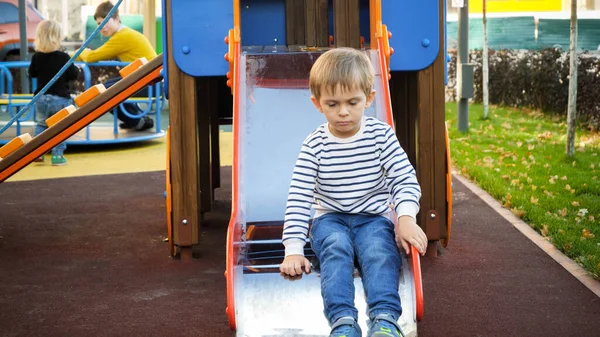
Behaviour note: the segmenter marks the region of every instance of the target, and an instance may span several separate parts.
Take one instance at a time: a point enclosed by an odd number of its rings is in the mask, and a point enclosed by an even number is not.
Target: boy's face
[[[100,32],[103,36],[107,37],[111,37],[118,29],[119,27],[119,20],[116,19],[111,17],[107,22]],[[99,26],[104,19],[105,18],[97,18],[96,21],[97,25]]]
[[[329,124],[329,129],[332,134],[339,138],[347,138],[355,135],[359,131],[365,109],[368,108],[374,99],[375,91],[372,91],[367,97],[362,90],[356,88],[352,90],[344,91],[338,85],[333,93],[326,90],[322,90],[320,100],[311,95],[312,102],[319,111],[324,114]]]

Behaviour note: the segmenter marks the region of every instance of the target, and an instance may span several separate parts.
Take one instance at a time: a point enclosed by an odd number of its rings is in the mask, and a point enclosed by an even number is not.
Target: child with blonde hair
[[[41,89],[48,84],[51,80],[70,59],[69,55],[62,50],[61,40],[62,36],[60,24],[56,21],[52,20],[45,20],[40,22],[36,30],[36,35],[34,43],[36,51],[31,60],[29,70],[29,74],[30,78],[37,78],[37,86],[35,94],[38,94]],[[70,81],[77,79],[80,70],[75,65],[71,65],[60,77],[44,94],[39,97],[35,104],[36,118],[35,136],[47,129],[46,119],[69,105],[74,104],[70,94],[69,85]],[[62,143],[53,148],[51,162],[54,166],[67,164],[67,161],[64,156],[66,145]],[[44,162],[43,155],[35,161]]]
[[[398,291],[401,266],[400,246],[410,255],[410,244],[422,254],[426,252],[428,240],[424,232],[415,222],[420,206],[421,189],[414,170],[390,126],[374,118],[364,116],[364,111],[374,100],[374,73],[370,60],[364,52],[348,48],[335,48],[321,55],[311,69],[309,83],[313,105],[325,116],[327,123],[320,126],[304,140],[291,180],[282,238],[285,249],[285,257],[279,269],[285,278],[296,278],[310,271],[310,262],[303,256],[306,237],[310,237],[311,247],[320,263],[321,289],[325,315],[331,327],[331,336],[361,337],[362,333],[357,321],[358,314],[354,304],[354,287],[353,274],[356,262],[361,275],[368,307],[369,329],[367,336],[404,336],[398,321],[402,312]],[[398,218],[396,226],[389,218],[391,204]],[[310,230],[308,225],[312,208],[315,212]]]

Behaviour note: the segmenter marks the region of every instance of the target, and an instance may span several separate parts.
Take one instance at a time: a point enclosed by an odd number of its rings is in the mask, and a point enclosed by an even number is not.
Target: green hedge
[[[545,112],[566,115],[567,111],[569,78],[569,59],[568,51],[550,48],[538,51],[496,50],[490,50],[489,61],[489,104],[537,109]],[[578,88],[577,103],[578,119],[584,127],[595,130],[600,130],[600,54],[582,53],[578,55]],[[480,50],[470,51],[470,62],[475,65],[474,82],[475,90],[473,102],[482,103],[482,54]],[[450,51],[451,60],[448,66],[448,85],[446,89],[446,100],[451,101],[456,100],[455,80],[456,66],[456,51]]]
[[[537,27],[537,37],[535,33],[536,25],[534,16],[520,16],[516,17],[488,17],[488,47],[496,49],[525,49],[540,50],[546,48],[559,47],[568,50],[570,43],[570,19],[558,19],[540,18]],[[586,18],[578,18],[578,41],[577,46],[579,50],[596,50],[600,42],[600,19]],[[469,49],[481,49],[483,45],[483,27],[481,18],[469,18]],[[450,48],[455,48],[457,43],[457,21],[447,21],[447,35]]]

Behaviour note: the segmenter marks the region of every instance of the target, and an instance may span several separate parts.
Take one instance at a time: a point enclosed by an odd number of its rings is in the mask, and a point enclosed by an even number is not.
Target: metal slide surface
[[[330,331],[329,325],[324,317],[318,273],[313,272],[296,281],[287,281],[279,275],[278,266],[284,256],[281,234],[288,190],[293,169],[303,140],[319,125],[326,122],[322,114],[317,111],[310,101],[310,92],[307,86],[308,72],[317,54],[301,53],[255,53],[245,52],[240,58],[239,111],[237,143],[239,156],[234,167],[238,176],[238,192],[237,222],[241,238],[233,241],[239,252],[233,272],[233,287],[237,336],[328,336]],[[416,336],[416,321],[413,278],[407,258],[403,256],[403,269],[399,291],[404,310],[400,323],[407,336]],[[359,312],[359,322],[365,337],[367,332],[366,303],[360,277],[355,277],[355,302]],[[384,111],[383,95],[377,95],[376,101],[365,113],[387,122]],[[381,75],[376,69],[376,90],[383,93]],[[377,51],[368,51],[375,66],[379,63]],[[310,259],[313,255],[308,242],[304,252]]]
[[[0,183],[4,181],[37,158],[68,138],[149,84],[154,82],[161,77],[162,61],[163,56],[159,55],[94,98],[68,116],[63,119],[34,138],[0,161]]]

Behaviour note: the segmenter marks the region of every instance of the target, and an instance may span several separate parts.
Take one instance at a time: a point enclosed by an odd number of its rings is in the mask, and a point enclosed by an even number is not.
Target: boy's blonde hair
[[[36,35],[34,43],[35,50],[39,52],[47,53],[56,51],[61,48],[61,41],[62,37],[61,26],[57,21],[53,20],[42,20],[38,25],[36,31]]]
[[[333,94],[339,84],[341,90],[345,91],[354,90],[358,88],[364,92],[366,96],[370,95],[373,89],[374,81],[374,71],[371,63],[365,52],[351,48],[336,48],[326,52],[317,59],[310,72],[309,85],[312,94],[316,99],[320,99],[323,89]]]

